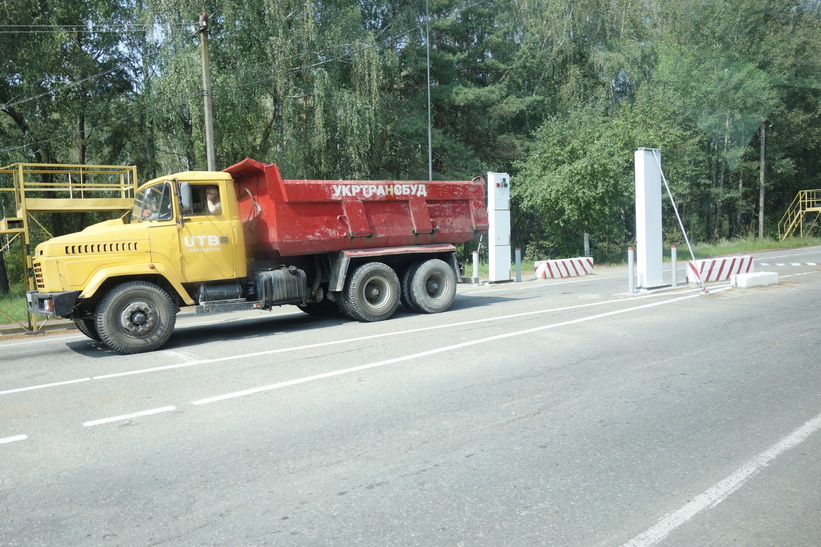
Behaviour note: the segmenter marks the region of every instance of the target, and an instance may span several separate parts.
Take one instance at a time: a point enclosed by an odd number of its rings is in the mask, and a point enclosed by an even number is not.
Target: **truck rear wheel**
[[[344,289],[340,294],[337,300],[340,310],[348,316],[356,320],[371,322],[380,321],[388,318],[393,315],[399,304],[400,288],[399,280],[393,269],[381,262],[368,262],[357,267],[347,281]]]
[[[99,334],[96,327],[95,321],[93,319],[75,318],[74,317],[73,321],[80,332],[86,336],[96,341],[101,341]]]
[[[159,348],[168,340],[175,326],[176,317],[174,304],[167,292],[155,284],[142,281],[131,281],[115,287],[102,299],[97,308],[95,325],[101,341],[114,350],[122,354],[131,354],[152,351]]]
[[[412,264],[402,273],[401,282],[401,293],[400,300],[403,306],[408,310],[412,312],[417,312],[419,311],[413,304],[410,299],[411,284],[414,274],[422,262],[417,262]]]
[[[413,308],[420,312],[427,313],[437,313],[445,311],[451,306],[456,294],[456,275],[452,268],[444,261],[437,259],[432,259],[424,262],[414,269],[408,288],[408,298]]]

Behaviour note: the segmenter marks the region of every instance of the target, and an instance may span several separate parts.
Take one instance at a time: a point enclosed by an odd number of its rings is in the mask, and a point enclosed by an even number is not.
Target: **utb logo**
[[[184,236],[184,243],[186,247],[217,247],[220,243],[220,237],[217,235],[199,235],[195,236]]]

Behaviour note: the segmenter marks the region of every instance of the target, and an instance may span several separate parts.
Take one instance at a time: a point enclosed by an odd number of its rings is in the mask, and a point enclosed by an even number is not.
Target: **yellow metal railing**
[[[778,227],[779,239],[783,240],[793,235],[797,232],[802,237],[810,232],[818,223],[819,217],[821,214],[821,189],[816,189],[812,190],[800,190],[779,222]],[[806,220],[807,215],[814,213],[810,222]]]
[[[136,167],[93,165],[47,164],[32,164],[20,163],[0,168],[0,174],[12,174],[12,187],[14,191],[18,216],[24,216],[23,212],[56,212],[128,209],[138,185]]]
[[[29,220],[43,227],[32,214],[44,213],[107,211],[120,211],[130,209],[138,184],[136,166],[126,166],[60,164],[19,163],[0,168],[0,196],[13,194],[14,215],[0,220],[0,234],[11,238],[6,246],[15,238],[19,238],[22,256],[20,260],[27,289],[34,289],[33,280],[29,274],[32,267]],[[38,331],[36,316],[29,315],[29,330]],[[3,175],[11,175],[10,179]]]

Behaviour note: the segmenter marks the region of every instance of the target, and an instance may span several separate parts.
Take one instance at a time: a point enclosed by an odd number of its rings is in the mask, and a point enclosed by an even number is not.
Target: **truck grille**
[[[34,277],[38,290],[43,290],[45,286],[43,276],[41,264],[37,259],[33,263],[33,267]]]
[[[95,254],[106,253],[131,252],[138,251],[138,242],[118,242],[116,243],[79,244],[75,245],[66,245],[65,250],[65,255]]]

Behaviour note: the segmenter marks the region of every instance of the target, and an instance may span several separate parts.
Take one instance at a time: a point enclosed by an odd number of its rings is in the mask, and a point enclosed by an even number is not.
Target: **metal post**
[[[671,248],[672,275],[672,287],[675,288],[677,287],[677,246],[673,245]]]
[[[473,275],[472,273],[473,284],[478,285],[479,283],[479,251],[473,251]]]
[[[634,247],[628,247],[628,294],[633,295],[635,292],[635,282],[634,259]]]
[[[427,81],[427,103],[428,125],[428,156],[429,180],[432,181],[432,125],[431,102],[431,88],[430,65],[430,37],[429,32],[430,22],[428,1],[426,0],[425,9],[426,7],[426,59]]]
[[[521,282],[522,278],[522,256],[520,248],[516,248],[515,251],[516,278],[515,279],[516,282]]]

